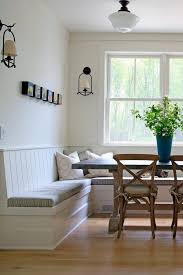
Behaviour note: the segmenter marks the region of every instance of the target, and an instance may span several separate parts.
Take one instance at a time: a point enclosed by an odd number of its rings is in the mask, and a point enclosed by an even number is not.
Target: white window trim
[[[160,101],[163,97],[167,95],[169,90],[169,58],[183,58],[183,53],[147,53],[149,52],[141,53],[118,53],[107,51],[109,52],[105,52],[103,63],[104,74],[103,77],[104,84],[103,89],[104,87],[103,100],[103,113],[104,115],[98,126],[100,130],[100,134],[99,142],[104,146],[112,146],[116,147],[123,146],[127,146],[156,147],[156,138],[154,138],[154,142],[136,142],[132,141],[132,142],[127,141],[121,142],[109,142],[109,105],[110,101],[133,101],[131,100],[140,101],[149,101],[149,98],[109,98],[109,83],[110,81],[109,76],[111,75],[109,70],[110,70],[109,62],[110,58],[115,57],[135,57],[133,58],[146,57],[148,58],[153,57],[160,57],[160,91],[161,97],[157,98],[152,98],[151,101]],[[183,142],[177,142],[177,141],[173,143],[175,147],[183,146]],[[169,98],[173,101],[183,101],[183,99],[177,98]],[[108,125],[108,127],[105,126]],[[102,128],[102,134],[101,132]]]

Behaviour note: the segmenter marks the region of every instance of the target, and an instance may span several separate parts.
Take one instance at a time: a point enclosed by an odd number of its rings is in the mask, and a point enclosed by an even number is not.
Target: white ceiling
[[[46,0],[49,6],[60,18],[66,27],[69,31],[78,32],[88,31],[89,32],[109,32],[114,31],[108,19],[108,15],[113,12],[117,11],[121,7],[117,0]],[[138,15],[141,19],[140,24],[139,22],[134,31],[135,32],[171,32],[183,33],[183,0],[131,0],[129,6],[129,10]]]

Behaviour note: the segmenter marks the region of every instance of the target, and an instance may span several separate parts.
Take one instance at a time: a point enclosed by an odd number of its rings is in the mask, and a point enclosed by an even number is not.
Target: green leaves
[[[164,97],[161,103],[154,105],[154,104],[145,110],[143,115],[140,114],[138,110],[132,110],[132,114],[138,119],[140,119],[144,121],[146,127],[147,127],[152,131],[154,135],[165,136],[167,137],[172,136],[177,129],[183,130],[183,119],[182,110],[176,103],[172,103],[168,98],[169,97]]]

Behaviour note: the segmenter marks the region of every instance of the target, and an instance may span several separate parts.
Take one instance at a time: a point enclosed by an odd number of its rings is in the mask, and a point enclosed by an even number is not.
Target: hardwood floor
[[[97,274],[104,275],[145,274],[183,274],[183,219],[180,220],[179,224],[181,227],[177,234],[176,240],[172,240],[172,233],[169,229],[172,220],[168,218],[157,218],[158,229],[156,233],[156,239],[152,241],[150,228],[147,227],[150,225],[149,219],[145,218],[128,218],[125,227],[129,229],[124,231],[120,240],[115,239],[113,235],[108,235],[107,231],[108,223],[108,218],[104,217],[97,218],[93,216],[85,222],[74,232],[54,251],[0,251],[0,274],[31,275],[55,275],[59,274],[68,275],[77,275],[81,274],[92,275]]]

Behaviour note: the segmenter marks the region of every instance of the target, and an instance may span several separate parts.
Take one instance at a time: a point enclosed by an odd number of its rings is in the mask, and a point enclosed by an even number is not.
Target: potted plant
[[[133,116],[134,114],[137,119],[140,119],[144,121],[146,127],[148,127],[153,133],[156,137],[157,143],[158,153],[160,160],[160,162],[168,162],[170,157],[172,144],[173,136],[176,130],[179,129],[183,130],[183,120],[182,109],[176,104],[178,103],[173,103],[167,98],[169,97],[164,97],[161,103],[154,105],[154,104],[146,109],[142,116],[138,110],[132,110]]]

